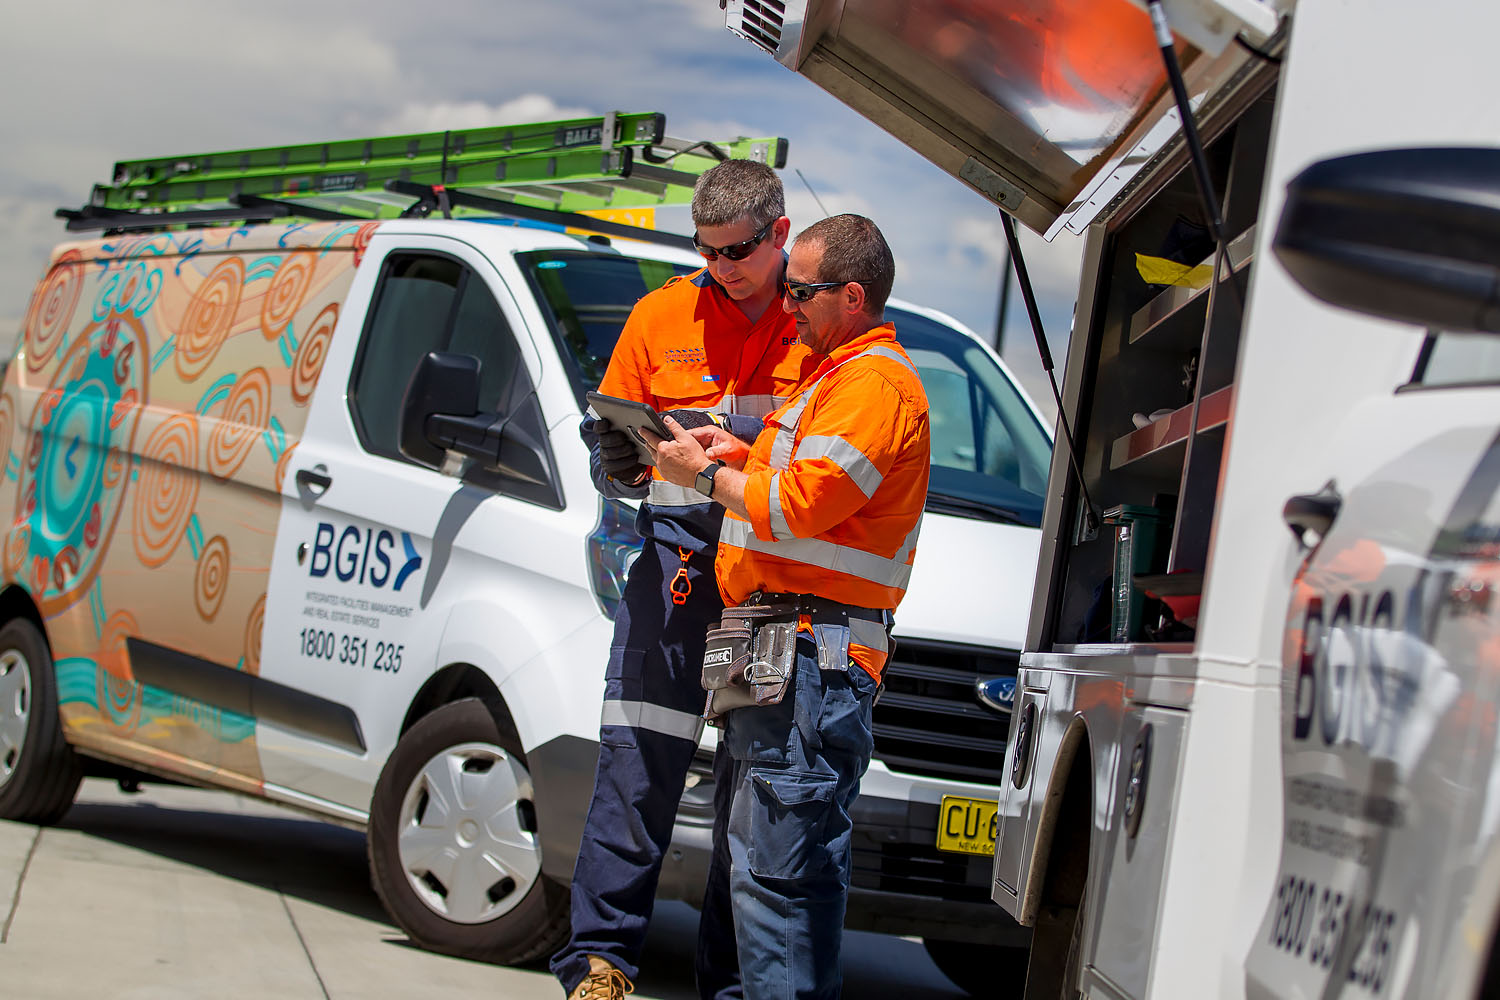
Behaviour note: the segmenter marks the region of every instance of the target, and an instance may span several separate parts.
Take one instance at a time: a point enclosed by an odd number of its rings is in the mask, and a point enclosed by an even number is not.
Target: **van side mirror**
[[[423,357],[409,380],[403,399],[400,421],[399,447],[402,454],[413,460],[432,467],[440,467],[451,445],[428,435],[431,418],[442,416],[469,419],[477,417],[480,382],[480,361],[472,356],[452,353],[430,352]]]
[[[450,451],[472,458],[505,477],[534,485],[548,485],[552,482],[550,454],[544,441],[545,431],[533,396],[521,401],[513,414],[479,413],[480,362],[474,356],[433,351],[424,356],[411,377],[402,404],[399,448],[405,456],[430,467],[441,468]]]
[[[1500,148],[1421,148],[1370,152],[1323,160],[1308,167],[1291,181],[1273,244],[1277,258],[1303,290],[1324,302],[1370,315],[1455,332],[1500,332]]]

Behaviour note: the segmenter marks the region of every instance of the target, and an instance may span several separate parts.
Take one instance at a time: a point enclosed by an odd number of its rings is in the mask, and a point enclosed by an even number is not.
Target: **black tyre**
[[[373,797],[368,832],[368,853],[374,886],[391,916],[415,943],[434,951],[484,961],[512,964],[528,963],[552,953],[566,941],[569,928],[568,890],[542,875],[531,778],[516,738],[498,725],[494,713],[479,699],[466,699],[441,707],[420,720],[402,737],[381,774]]]
[[[52,658],[47,643],[37,627],[26,619],[15,619],[0,628],[0,818],[43,824],[56,823],[72,806],[82,775],[81,761],[63,738]]]
[[[977,944],[924,938],[923,944],[929,956],[943,973],[955,986],[974,997],[1019,997],[1023,994],[1028,961],[1028,948]]]

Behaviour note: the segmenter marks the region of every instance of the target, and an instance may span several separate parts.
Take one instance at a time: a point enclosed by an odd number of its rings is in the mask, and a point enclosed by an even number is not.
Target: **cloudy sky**
[[[453,0],[418,5],[394,0],[265,0],[251,6],[201,0],[138,0],[126,5],[91,0],[6,5],[0,42],[0,345],[15,337],[51,246],[67,236],[55,208],[80,206],[116,160],[602,114],[608,110],[663,112],[669,135],[692,139],[779,135],[791,142],[784,180],[794,232],[822,215],[796,168],[830,211],[867,213],[881,225],[897,255],[896,295],[949,312],[986,338],[994,336],[1003,235],[992,205],[808,82],[725,29],[717,0]],[[1068,336],[1080,244],[1068,235],[1049,245],[1022,232],[1054,353],[1060,358]],[[1048,396],[1018,294],[1012,296],[1003,355],[1038,397]],[[661,220],[665,228],[689,229],[686,212]]]

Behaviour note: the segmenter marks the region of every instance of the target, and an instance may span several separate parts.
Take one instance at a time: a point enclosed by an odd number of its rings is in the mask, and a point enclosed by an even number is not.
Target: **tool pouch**
[[[708,631],[702,674],[702,685],[707,693],[704,718],[713,724],[726,713],[737,708],[778,704],[782,700],[790,684],[795,660],[795,643],[798,620],[796,608],[789,605],[750,605],[726,609],[718,627]]]

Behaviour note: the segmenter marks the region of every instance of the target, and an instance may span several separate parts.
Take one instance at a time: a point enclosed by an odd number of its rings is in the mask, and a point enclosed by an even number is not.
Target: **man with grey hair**
[[[706,630],[724,610],[712,574],[724,508],[696,489],[667,482],[640,462],[626,433],[593,414],[583,424],[594,483],[604,497],[640,499],[636,525],[645,547],[629,571],[607,666],[598,762],[592,799],[572,879],[571,938],[550,964],[570,998],[619,998],[631,989],[680,797],[702,728],[703,693],[700,677]],[[797,343],[794,322],[779,306],[789,227],[780,180],[766,164],[731,159],[702,174],[693,197],[694,243],[707,262],[698,272],[672,279],[637,302],[616,344],[599,391],[648,404],[685,424],[710,423],[753,438],[763,417],[782,403],[802,380],[808,353]],[[726,871],[707,885],[697,951],[698,986],[702,997],[739,997],[739,974]],[[715,850],[724,850],[730,763],[721,751],[715,765]]]

